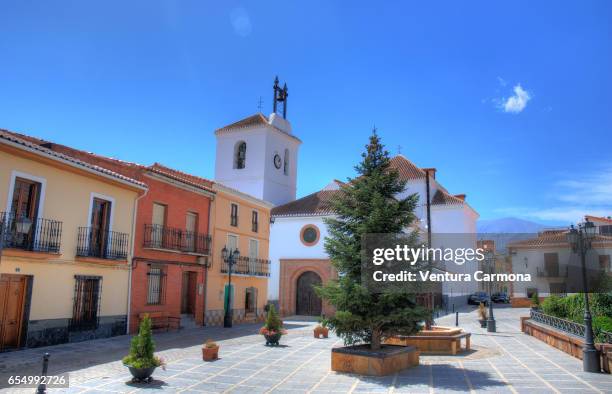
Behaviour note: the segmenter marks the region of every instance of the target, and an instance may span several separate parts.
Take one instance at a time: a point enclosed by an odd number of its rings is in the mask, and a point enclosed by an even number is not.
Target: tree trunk
[[[380,350],[381,346],[381,335],[380,331],[376,330],[374,330],[372,331],[371,350]]]

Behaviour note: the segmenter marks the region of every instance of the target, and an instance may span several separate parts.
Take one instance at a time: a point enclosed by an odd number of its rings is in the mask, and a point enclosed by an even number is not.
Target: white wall
[[[278,300],[279,296],[280,264],[279,259],[326,259],[328,257],[324,250],[324,240],[328,234],[326,225],[323,222],[323,216],[313,216],[309,217],[277,217],[271,225],[270,230],[270,247],[271,275],[268,284],[268,300]],[[319,240],[317,244],[313,246],[306,246],[301,242],[300,235],[301,229],[308,224],[314,224],[319,228],[320,234]]]
[[[215,180],[227,186],[241,191],[259,198],[263,198],[265,162],[264,158],[266,147],[266,136],[268,132],[265,127],[248,129],[248,132],[241,131],[235,132],[225,132],[216,136]],[[238,141],[243,141],[247,144],[245,169],[234,169],[234,156],[235,146]]]
[[[576,274],[580,279],[582,276],[579,272],[581,266],[578,255],[572,252],[569,248],[545,248],[523,249],[516,249],[512,255],[512,272],[516,274],[530,274],[532,280],[529,282],[516,281],[513,285],[513,297],[526,297],[526,290],[529,288],[537,288],[540,297],[545,297],[550,295],[550,283],[568,283],[567,278],[563,277],[547,278],[549,277],[538,277],[538,269],[545,273],[545,253],[558,253],[559,272],[564,274],[565,266],[569,264],[570,268],[569,274],[571,281],[576,285]],[[587,256],[586,265],[589,270],[595,270],[599,269],[599,255],[612,255],[612,248],[598,248],[590,251]]]

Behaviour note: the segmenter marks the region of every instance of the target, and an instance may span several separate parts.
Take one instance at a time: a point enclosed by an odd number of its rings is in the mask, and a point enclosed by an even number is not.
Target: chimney
[[[466,199],[466,194],[458,194],[454,195],[454,197],[458,198],[463,201],[467,200]]]
[[[434,180],[436,177],[436,168],[422,168],[422,170],[429,173]]]

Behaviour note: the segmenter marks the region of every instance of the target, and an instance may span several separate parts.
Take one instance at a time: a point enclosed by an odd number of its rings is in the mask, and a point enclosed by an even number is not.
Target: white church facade
[[[271,274],[268,284],[268,300],[277,304],[282,315],[318,315],[332,313],[332,309],[317,297],[312,286],[336,277],[323,246],[328,231],[323,219],[332,216],[330,200],[339,189],[341,181],[334,181],[318,192],[296,200],[298,154],[301,141],[293,132],[290,123],[286,118],[287,88],[279,88],[277,80],[274,87],[274,111],[268,118],[260,113],[216,130],[216,152],[215,181],[274,204],[271,214],[270,243]],[[433,234],[453,234],[458,236],[432,238],[432,246],[457,247],[476,247],[476,221],[479,215],[465,200],[465,195],[451,195],[436,179],[436,170],[432,168],[420,168],[401,154],[392,158],[392,165],[406,182],[405,196],[417,192],[420,203],[417,209],[418,226],[425,235],[429,228]],[[466,303],[468,294],[478,289],[475,282],[460,283],[443,283],[439,296],[448,305]],[[476,263],[467,263],[463,265],[448,264],[445,269],[451,272],[474,272],[477,267]]]

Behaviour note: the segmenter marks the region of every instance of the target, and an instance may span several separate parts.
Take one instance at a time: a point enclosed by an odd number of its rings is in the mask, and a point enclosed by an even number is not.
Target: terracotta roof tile
[[[241,120],[225,126],[221,128],[217,129],[217,131],[223,131],[233,129],[244,128],[254,126],[262,126],[269,125],[268,119],[261,113],[256,114],[248,117]]]
[[[465,201],[458,197],[453,196],[442,189],[437,190],[432,199],[432,205],[463,205]]]
[[[320,216],[333,214],[331,202],[334,197],[340,191],[336,190],[321,190],[321,191],[314,193],[299,199],[277,207],[273,208],[271,212],[271,216]]]
[[[213,192],[212,188],[213,182],[210,180],[167,167],[159,163],[155,163],[152,165],[146,168],[151,171],[168,177],[177,181],[181,182],[200,188]]]
[[[585,219],[587,219],[593,222],[597,221],[598,222],[603,222],[612,224],[612,219],[609,217],[601,217],[589,215],[585,215]]]
[[[425,172],[405,157],[401,155],[397,155],[390,159],[390,167],[396,169],[399,173],[402,180],[409,181],[407,180],[424,179],[425,177]]]
[[[0,138],[5,140],[53,157],[60,160],[67,161],[78,166],[93,170],[102,174],[113,177],[138,186],[146,189],[147,185],[139,181],[116,172],[82,160],[80,160],[69,155],[45,147],[45,145],[50,143],[33,137],[29,137],[21,134],[8,131],[9,130],[0,129]]]
[[[565,247],[569,248],[569,244],[567,240],[568,229],[556,229],[554,230],[545,230],[540,232],[536,238],[512,242],[506,245],[507,247],[516,248],[553,247]],[[592,242],[610,244],[612,243],[612,236],[596,235]]]

